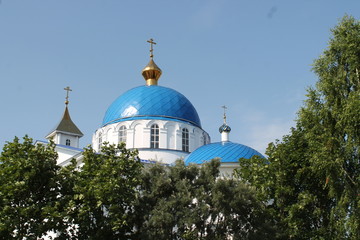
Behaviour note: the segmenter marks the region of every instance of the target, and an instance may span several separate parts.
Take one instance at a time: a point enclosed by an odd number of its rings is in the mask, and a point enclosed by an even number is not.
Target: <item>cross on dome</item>
[[[67,86],[67,87],[63,89],[67,91],[66,95],[66,99],[65,104],[68,105],[69,101],[68,102],[69,96],[69,92],[73,90],[69,88],[71,87]]]
[[[155,43],[154,40],[151,38],[146,42],[150,43],[150,57],[153,58],[153,45],[156,45],[156,41]]]
[[[224,122],[226,125],[226,112],[227,108],[225,105],[221,107],[224,109],[224,114],[223,119],[224,117]]]

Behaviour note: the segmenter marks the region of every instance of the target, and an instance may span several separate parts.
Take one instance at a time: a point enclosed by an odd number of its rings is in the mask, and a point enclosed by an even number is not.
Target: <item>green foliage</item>
[[[35,145],[30,138],[25,137],[22,144],[17,137],[12,143],[6,144],[0,158],[0,239],[37,239],[51,232],[55,234],[54,239],[126,239],[133,229],[133,224],[128,220],[133,212],[133,207],[141,172],[142,166],[137,156],[137,151],[127,150],[123,144],[118,146],[103,146],[101,154],[97,154],[90,147],[84,150],[81,167],[74,159],[69,166],[62,168],[56,165],[57,156],[53,142],[46,145],[39,144]]]
[[[32,139],[25,136],[22,144],[17,137],[14,141],[5,145],[0,157],[0,239],[36,239],[40,237],[50,230],[58,230],[62,229],[60,213],[59,212],[60,208],[58,199],[61,194],[59,181],[61,178],[59,172],[60,167],[56,165],[57,154],[54,151],[54,144],[45,145],[34,145]]]
[[[36,145],[26,136],[22,144],[16,137],[13,143],[8,143],[1,154],[0,175],[0,239],[38,239],[51,232],[54,239],[78,239],[82,240],[113,239],[181,239],[185,240],[200,239],[225,239],[231,235],[234,239],[271,239],[273,230],[270,226],[269,217],[264,210],[266,205],[256,199],[254,189],[236,179],[219,179],[219,161],[214,160],[202,166],[185,166],[183,161],[177,161],[175,166],[149,165],[144,169],[137,156],[137,151],[127,150],[124,144],[113,146],[104,145],[100,154],[89,147],[84,150],[81,162],[72,161],[68,166],[61,168],[56,165],[57,154],[53,143]]]
[[[169,167],[158,165],[148,168],[144,173],[140,190],[141,194],[136,205],[136,214],[137,232],[136,239],[225,239],[231,235],[236,239],[271,239],[272,230],[269,226],[269,222],[264,210],[264,205],[255,198],[254,190],[237,179],[219,179],[219,160],[214,160],[200,167],[192,165],[186,167],[183,161],[178,160],[174,166]]]
[[[74,183],[72,199],[69,201],[67,210],[71,221],[76,227],[74,239],[126,239],[133,229],[133,226],[130,221],[130,217],[133,213],[133,204],[139,183],[139,178],[142,166],[135,150],[127,150],[123,143],[117,146],[109,145],[103,145],[101,154],[96,153],[91,147],[85,149],[83,156],[83,165],[74,174]]]
[[[282,141],[269,145],[267,152],[269,163],[265,163],[259,158],[250,160],[242,159],[240,163],[241,167],[237,172],[239,176],[250,183],[258,189],[260,199],[269,201],[268,208],[278,223],[278,227],[283,234],[276,237],[282,239],[360,239],[360,108],[360,22],[351,17],[345,16],[332,31],[333,36],[330,40],[328,49],[314,62],[314,71],[320,79],[314,88],[309,89],[305,105],[300,109],[296,126],[289,135],[283,137]]]

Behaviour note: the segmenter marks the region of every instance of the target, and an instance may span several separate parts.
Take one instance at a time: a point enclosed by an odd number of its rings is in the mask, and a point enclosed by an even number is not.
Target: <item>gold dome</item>
[[[161,69],[157,66],[153,60],[153,58],[152,57],[146,67],[142,70],[142,74],[146,82],[146,85],[157,85],[158,80],[160,77],[162,73]]]
[[[151,85],[157,85],[158,81],[162,73],[161,69],[157,66],[153,60],[153,44],[157,44],[152,40],[154,39],[150,39],[150,40],[146,41],[150,43],[150,60],[146,67],[142,70],[142,74],[146,82],[146,85],[150,86]]]

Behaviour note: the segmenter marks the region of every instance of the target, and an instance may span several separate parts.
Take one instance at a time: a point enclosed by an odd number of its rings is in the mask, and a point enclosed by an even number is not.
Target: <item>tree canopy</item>
[[[82,163],[73,160],[71,164],[61,168],[56,165],[57,154],[53,142],[48,145],[34,144],[30,138],[26,137],[22,143],[16,138],[13,142],[6,145],[0,159],[0,239],[36,239],[46,236],[56,239],[76,239],[87,240],[110,239],[224,239],[231,236],[235,239],[271,239],[273,232],[272,224],[265,210],[265,204],[257,199],[253,188],[243,183],[239,179],[219,178],[220,161],[214,160],[202,166],[187,166],[180,160],[173,166],[150,164],[144,168],[137,156],[137,151],[125,149],[125,143],[117,146],[103,145],[101,153],[97,153],[90,147],[84,149]]]
[[[328,47],[319,58],[314,61],[313,71],[319,77],[315,87],[309,88],[306,101],[300,110],[296,122],[296,127],[280,141],[270,144],[266,153],[269,157],[266,163],[258,157],[250,160],[242,159],[240,163],[239,176],[249,182],[259,190],[259,198],[269,201],[268,209],[277,221],[281,234],[277,238],[292,239],[360,239],[360,74],[360,22],[346,15],[332,31],[332,36]]]
[[[133,206],[137,191],[137,187],[140,182],[140,177],[142,166],[135,150],[129,150],[125,148],[125,144],[121,143],[119,146],[107,145],[102,146],[101,153],[96,153],[91,147],[84,149],[82,165],[79,169],[73,168],[77,165],[75,162],[67,168],[71,171],[73,178],[73,187],[67,207],[67,215],[74,229],[71,234],[75,239],[127,239],[133,230],[133,225],[130,220],[130,218],[134,211]]]
[[[56,165],[57,155],[54,150],[54,144],[50,143],[48,146],[38,145],[35,146],[30,138],[24,137],[23,143],[17,138],[12,142],[5,145],[3,151],[0,156],[0,239],[35,239],[39,238],[51,230],[56,231],[62,229],[62,220],[59,213],[60,209],[58,204],[61,196],[60,172],[60,167]]]
[[[183,161],[178,161],[171,167],[159,165],[153,166],[145,170],[140,188],[141,195],[136,206],[138,215],[135,227],[139,230],[136,235],[137,239],[222,239],[226,239],[231,236],[235,239],[271,239],[273,231],[270,220],[265,211],[265,204],[256,199],[254,189],[245,184],[238,179],[230,178],[219,178],[219,172],[220,160],[213,160],[200,167],[193,165],[185,166]]]

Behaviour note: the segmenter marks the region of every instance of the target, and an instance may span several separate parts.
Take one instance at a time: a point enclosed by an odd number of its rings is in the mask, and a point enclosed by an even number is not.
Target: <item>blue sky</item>
[[[311,71],[311,65],[327,46],[331,30],[344,15],[349,14],[360,20],[360,1],[356,0],[190,0],[155,0],[149,1],[129,0],[0,0],[0,81],[2,90],[0,95],[1,119],[0,148],[7,141],[12,141],[15,135],[21,137],[26,134],[35,139],[43,140],[61,119],[64,109],[65,92],[62,88],[71,86],[69,109],[72,119],[85,135],[81,141],[81,147],[90,144],[92,135],[100,126],[107,107],[120,95],[127,90],[145,83],[140,72],[149,61],[149,46],[146,41],[152,37],[157,43],[154,50],[154,60],[163,72],[158,85],[170,87],[184,94],[195,106],[202,122],[202,126],[211,136],[213,142],[221,140],[217,129],[222,123],[223,104],[228,107],[228,123],[232,128],[230,140],[250,146],[264,153],[268,143],[288,133],[305,98],[306,88],[315,84],[317,78]]]

